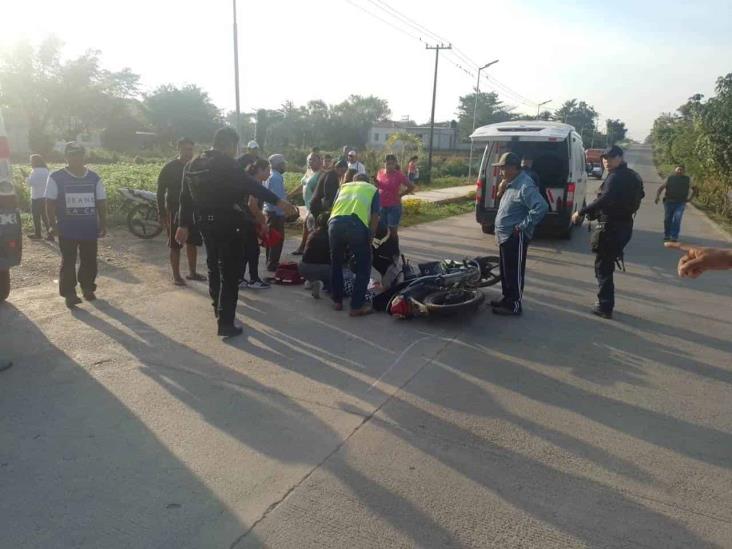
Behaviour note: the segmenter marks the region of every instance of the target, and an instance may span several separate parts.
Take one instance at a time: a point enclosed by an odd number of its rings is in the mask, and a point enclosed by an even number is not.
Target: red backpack
[[[298,268],[298,264],[294,262],[284,262],[279,264],[273,278],[275,283],[285,285],[298,285],[304,283],[304,279],[300,274]]]

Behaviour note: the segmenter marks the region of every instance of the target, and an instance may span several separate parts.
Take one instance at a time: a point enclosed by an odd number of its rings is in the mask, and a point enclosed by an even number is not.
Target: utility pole
[[[234,68],[235,90],[235,95],[237,134],[241,134],[241,123],[240,100],[239,77],[238,43],[237,11],[237,0],[233,0],[233,33],[234,55]]]
[[[431,180],[432,159],[433,151],[434,124],[435,108],[437,83],[438,67],[439,54],[440,50],[444,49],[448,50],[453,49],[451,45],[438,44],[434,46],[426,45],[426,50],[435,50],[435,66],[432,103],[430,126],[429,153],[428,156],[428,166],[427,170],[429,179]]]
[[[478,100],[480,93],[480,75],[481,71],[485,69],[498,62],[499,60],[497,59],[493,61],[482,66],[478,68],[477,81],[475,92],[475,97],[473,119],[472,128],[473,132],[475,131],[476,123]],[[471,137],[469,160],[469,171],[468,178],[470,181],[472,174],[472,169],[473,153],[474,145]]]
[[[537,106],[537,119],[539,118],[540,112],[541,107],[551,102],[552,101],[551,99],[540,103]]]

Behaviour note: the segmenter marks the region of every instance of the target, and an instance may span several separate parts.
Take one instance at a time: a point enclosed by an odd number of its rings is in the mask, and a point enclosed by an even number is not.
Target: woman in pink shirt
[[[392,234],[396,236],[402,213],[401,196],[413,192],[415,185],[406,177],[402,171],[398,169],[397,160],[396,155],[390,154],[385,157],[385,167],[379,171],[376,177],[377,185],[380,196],[380,204],[381,208],[380,213],[381,220],[390,230]],[[402,193],[402,187],[407,189]]]

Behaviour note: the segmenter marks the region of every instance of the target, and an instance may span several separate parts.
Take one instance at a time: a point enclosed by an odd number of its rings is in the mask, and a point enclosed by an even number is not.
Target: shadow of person
[[[0,348],[15,364],[13,369],[3,373],[0,383],[0,472],[3,504],[0,519],[4,547],[38,547],[52,544],[59,547],[200,547],[203,543],[221,546],[229,542],[233,533],[242,529],[242,523],[199,478],[119,398],[97,379],[98,374],[104,379],[105,364],[81,365],[50,341],[41,328],[10,303],[0,308]]]
[[[151,326],[104,301],[93,302],[100,312],[115,320],[135,334],[129,334],[107,320],[82,309],[73,310],[74,316],[83,323],[114,340],[142,364],[141,371],[200,416],[207,423],[238,441],[251,452],[273,458],[277,466],[300,470],[299,477],[306,478],[316,469],[322,467],[339,478],[370,509],[399,529],[419,546],[429,545],[430,540],[443,540],[447,546],[461,547],[454,535],[409,501],[372,481],[347,465],[332,471],[328,458],[340,450],[344,442],[363,422],[363,416],[351,417],[353,429],[344,433],[343,420],[337,420],[341,427],[335,431],[322,417],[335,420],[332,409],[320,405],[296,401],[278,390],[263,385],[243,372],[243,368],[232,365],[225,366],[209,357],[172,339]],[[395,508],[418,519],[407,531],[392,513]],[[265,499],[276,504],[293,489],[288,483],[279,496],[272,494],[270,485],[266,485]],[[252,531],[255,521],[233,542],[257,540]],[[255,485],[262,486],[262,479],[251,479]],[[242,460],[246,454],[231,459]],[[266,515],[268,504],[261,509]],[[173,357],[170,349],[178,349]]]

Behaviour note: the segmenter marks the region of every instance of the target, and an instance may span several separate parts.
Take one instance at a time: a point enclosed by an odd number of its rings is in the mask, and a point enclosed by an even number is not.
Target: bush
[[[424,201],[418,199],[412,198],[407,198],[402,200],[403,215],[419,215],[422,209]]]

